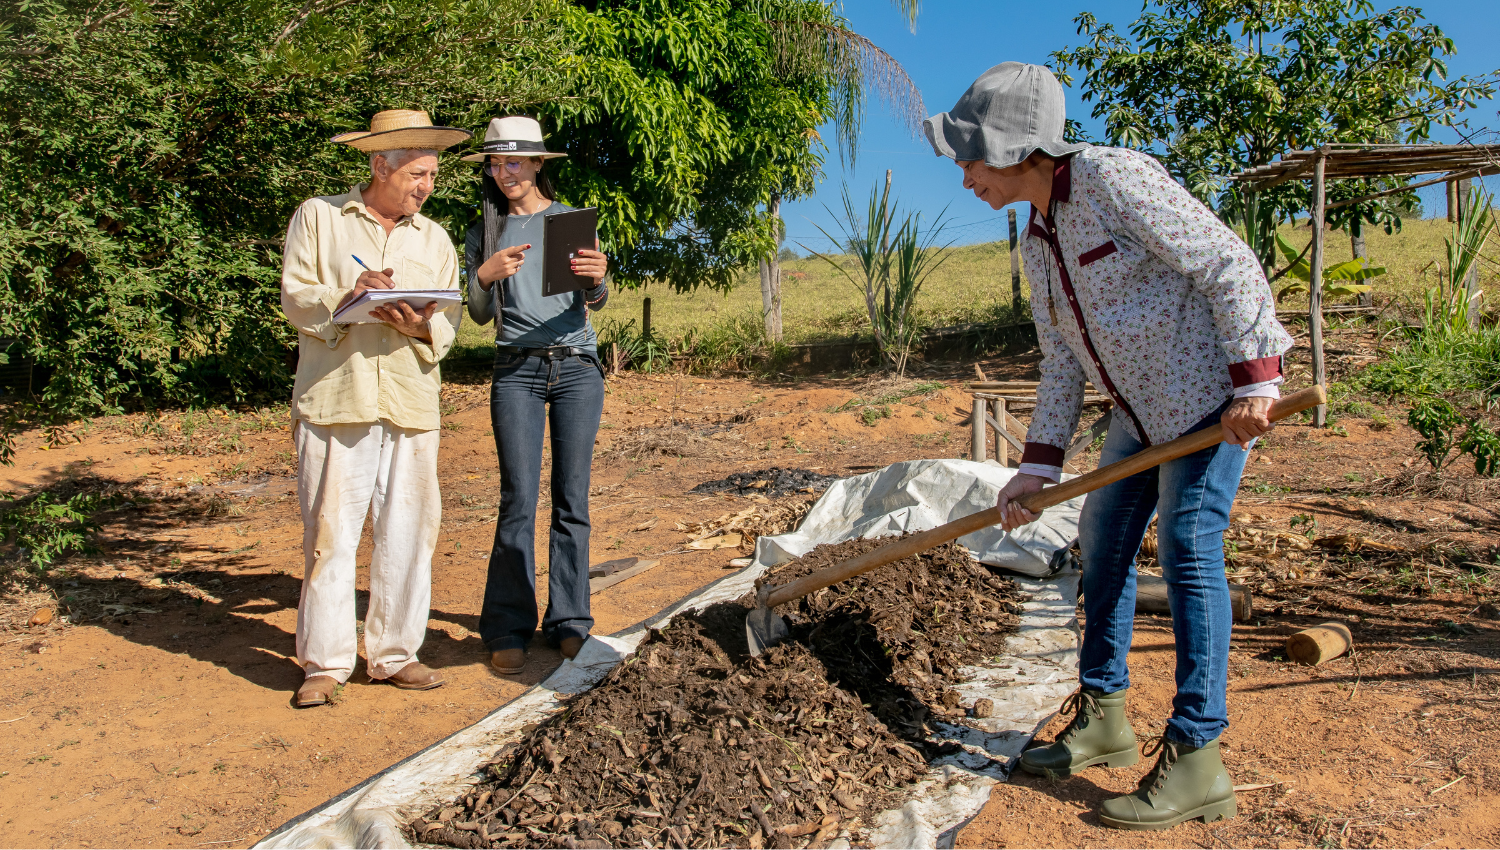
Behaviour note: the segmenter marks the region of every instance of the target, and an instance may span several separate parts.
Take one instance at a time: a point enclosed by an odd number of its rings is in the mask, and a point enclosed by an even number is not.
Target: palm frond
[[[767,25],[772,35],[778,72],[795,74],[816,74],[828,77],[832,84],[833,120],[836,125],[840,158],[851,165],[856,161],[858,140],[863,121],[866,92],[874,92],[914,135],[918,133],[926,112],[919,89],[899,62],[867,38],[838,23],[809,20],[767,20]],[[916,5],[915,0],[897,0],[910,3],[913,15]]]

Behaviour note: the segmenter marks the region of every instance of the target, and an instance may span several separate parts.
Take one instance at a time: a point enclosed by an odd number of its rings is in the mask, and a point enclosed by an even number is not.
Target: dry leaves
[[[806,515],[814,501],[804,497],[792,497],[774,501],[762,498],[755,498],[754,503],[735,513],[727,513],[714,520],[703,522],[675,523],[676,529],[690,535],[688,548],[699,549],[729,548],[721,545],[710,546],[696,545],[712,538],[726,539],[738,531],[733,546],[753,547],[755,540],[760,536],[781,534],[794,529]]]
[[[723,535],[695,540],[687,544],[686,548],[696,550],[714,550],[724,548],[736,548],[740,546],[743,536],[737,532]]]

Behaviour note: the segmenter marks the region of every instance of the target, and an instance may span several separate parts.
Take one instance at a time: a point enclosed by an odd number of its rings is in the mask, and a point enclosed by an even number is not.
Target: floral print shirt
[[[1293,343],[1275,317],[1275,302],[1260,264],[1248,246],[1149,155],[1123,148],[1089,147],[1056,162],[1050,216],[1034,211],[1020,248],[1032,289],[1031,304],[1043,356],[1037,403],[1022,459],[1023,471],[1057,478],[1080,416],[1086,380],[1114,399],[1118,423],[1146,446],[1180,436],[1233,396],[1278,395],[1282,355]]]

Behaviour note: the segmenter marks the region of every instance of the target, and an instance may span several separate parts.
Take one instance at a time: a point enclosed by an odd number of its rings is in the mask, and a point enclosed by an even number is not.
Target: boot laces
[[[1149,788],[1148,795],[1154,795],[1160,791],[1167,775],[1171,770],[1178,758],[1178,744],[1163,735],[1147,744],[1142,753],[1148,758],[1160,753],[1161,757],[1150,772],[1139,783],[1138,790],[1145,790]]]
[[[1064,741],[1071,740],[1072,736],[1086,726],[1090,716],[1102,716],[1102,709],[1096,697],[1080,688],[1066,699],[1060,708],[1061,713],[1074,712],[1074,716],[1065,729],[1061,737]]]

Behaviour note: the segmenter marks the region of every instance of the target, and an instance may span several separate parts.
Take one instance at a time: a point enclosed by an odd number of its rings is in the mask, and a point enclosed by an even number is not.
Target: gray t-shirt
[[[515,276],[493,283],[489,291],[480,286],[475,272],[487,258],[482,257],[482,223],[473,227],[466,233],[465,256],[467,269],[468,309],[473,320],[482,325],[499,316],[496,344],[532,348],[572,346],[597,354],[597,338],[588,318],[588,309],[601,309],[607,299],[607,283],[601,283],[598,287],[551,296],[543,296],[543,265],[544,217],[575,209],[554,201],[548,208],[531,215],[510,215],[498,250],[519,245],[531,244],[524,263]],[[591,308],[585,306],[588,301],[595,302]]]

